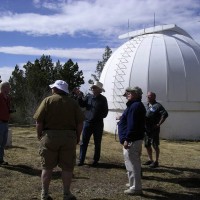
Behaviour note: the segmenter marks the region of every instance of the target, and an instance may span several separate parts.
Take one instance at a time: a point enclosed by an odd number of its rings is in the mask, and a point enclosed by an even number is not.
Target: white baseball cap
[[[65,81],[61,80],[56,80],[55,83],[54,83],[48,86],[51,88],[51,89],[55,87],[56,88],[65,92],[65,93],[69,93],[68,86],[68,85]]]

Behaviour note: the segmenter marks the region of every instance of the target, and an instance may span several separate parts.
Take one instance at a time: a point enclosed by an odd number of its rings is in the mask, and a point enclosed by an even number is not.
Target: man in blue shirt
[[[80,107],[85,108],[85,119],[82,134],[82,140],[80,144],[80,155],[79,159],[78,166],[82,166],[84,163],[86,155],[87,149],[90,139],[91,135],[93,134],[95,148],[92,166],[97,166],[100,158],[101,149],[101,145],[103,130],[104,125],[103,120],[107,115],[108,113],[108,105],[106,97],[101,94],[101,93],[105,91],[103,88],[103,84],[100,82],[96,81],[91,87],[92,93],[94,94],[90,94],[85,97],[83,97],[83,93],[79,92],[81,91],[76,91],[76,92],[78,96],[78,100]]]
[[[144,106],[141,101],[142,97],[142,92],[141,88],[137,87],[127,87],[125,95],[128,101],[127,104],[126,102],[127,107],[120,118],[120,120],[118,123],[118,130],[120,142],[123,146],[123,152],[125,163],[126,168],[128,176],[129,182],[130,183],[126,185],[130,188],[123,192],[128,195],[135,195],[142,194],[141,173],[141,160],[140,160],[144,135],[145,129],[145,117],[146,111]]]

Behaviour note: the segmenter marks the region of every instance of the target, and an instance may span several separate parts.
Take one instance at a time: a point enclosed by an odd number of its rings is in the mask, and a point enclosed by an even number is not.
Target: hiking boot
[[[75,196],[73,194],[69,193],[68,194],[64,194],[63,199],[64,200],[77,200]]]
[[[154,162],[148,166],[151,168],[155,168],[159,166],[159,163],[158,162]]]
[[[141,190],[128,189],[124,191],[124,194],[131,195],[139,195],[143,194],[142,190]]]
[[[150,165],[154,162],[153,161],[149,160],[147,161],[142,165]]]
[[[6,162],[3,160],[4,161],[0,161],[0,165],[8,165],[8,162]]]

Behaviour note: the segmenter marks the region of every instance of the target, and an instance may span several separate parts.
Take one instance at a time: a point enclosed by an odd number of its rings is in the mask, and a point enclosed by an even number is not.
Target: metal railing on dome
[[[113,103],[115,108],[118,109],[124,109],[124,99],[123,95],[125,90],[125,88],[129,86],[126,82],[126,77],[127,77],[126,73],[129,62],[128,58],[131,58],[131,54],[133,54],[140,43],[144,37],[145,36],[140,36],[129,40],[126,44],[126,47],[124,48],[124,52],[122,52],[121,56],[119,59],[119,63],[117,63],[117,67],[115,71],[114,79],[113,84],[114,85],[113,90]]]
[[[135,53],[136,49],[141,42],[142,40],[145,36],[139,36],[129,40],[126,44],[125,49],[124,47],[124,52],[122,52],[121,56],[119,59],[119,63],[117,63],[117,67],[115,71],[114,79],[113,84],[113,104],[115,108],[115,113],[119,112],[119,110],[124,110],[124,108],[125,104],[123,95],[125,91],[125,88],[129,86],[126,79],[127,77],[126,72],[128,68],[129,60],[127,59],[131,58],[132,55],[131,54]],[[117,125],[116,123],[115,138],[116,140],[117,130]]]

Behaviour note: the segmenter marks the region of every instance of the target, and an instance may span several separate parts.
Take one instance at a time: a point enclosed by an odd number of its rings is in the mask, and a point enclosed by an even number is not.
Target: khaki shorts
[[[59,166],[62,170],[73,171],[75,165],[76,157],[76,148],[77,138],[76,133],[75,131],[65,130],[46,130],[44,131],[44,135],[42,138],[40,142],[40,146],[39,153],[41,157],[41,162],[43,169],[52,169],[57,166]]]

